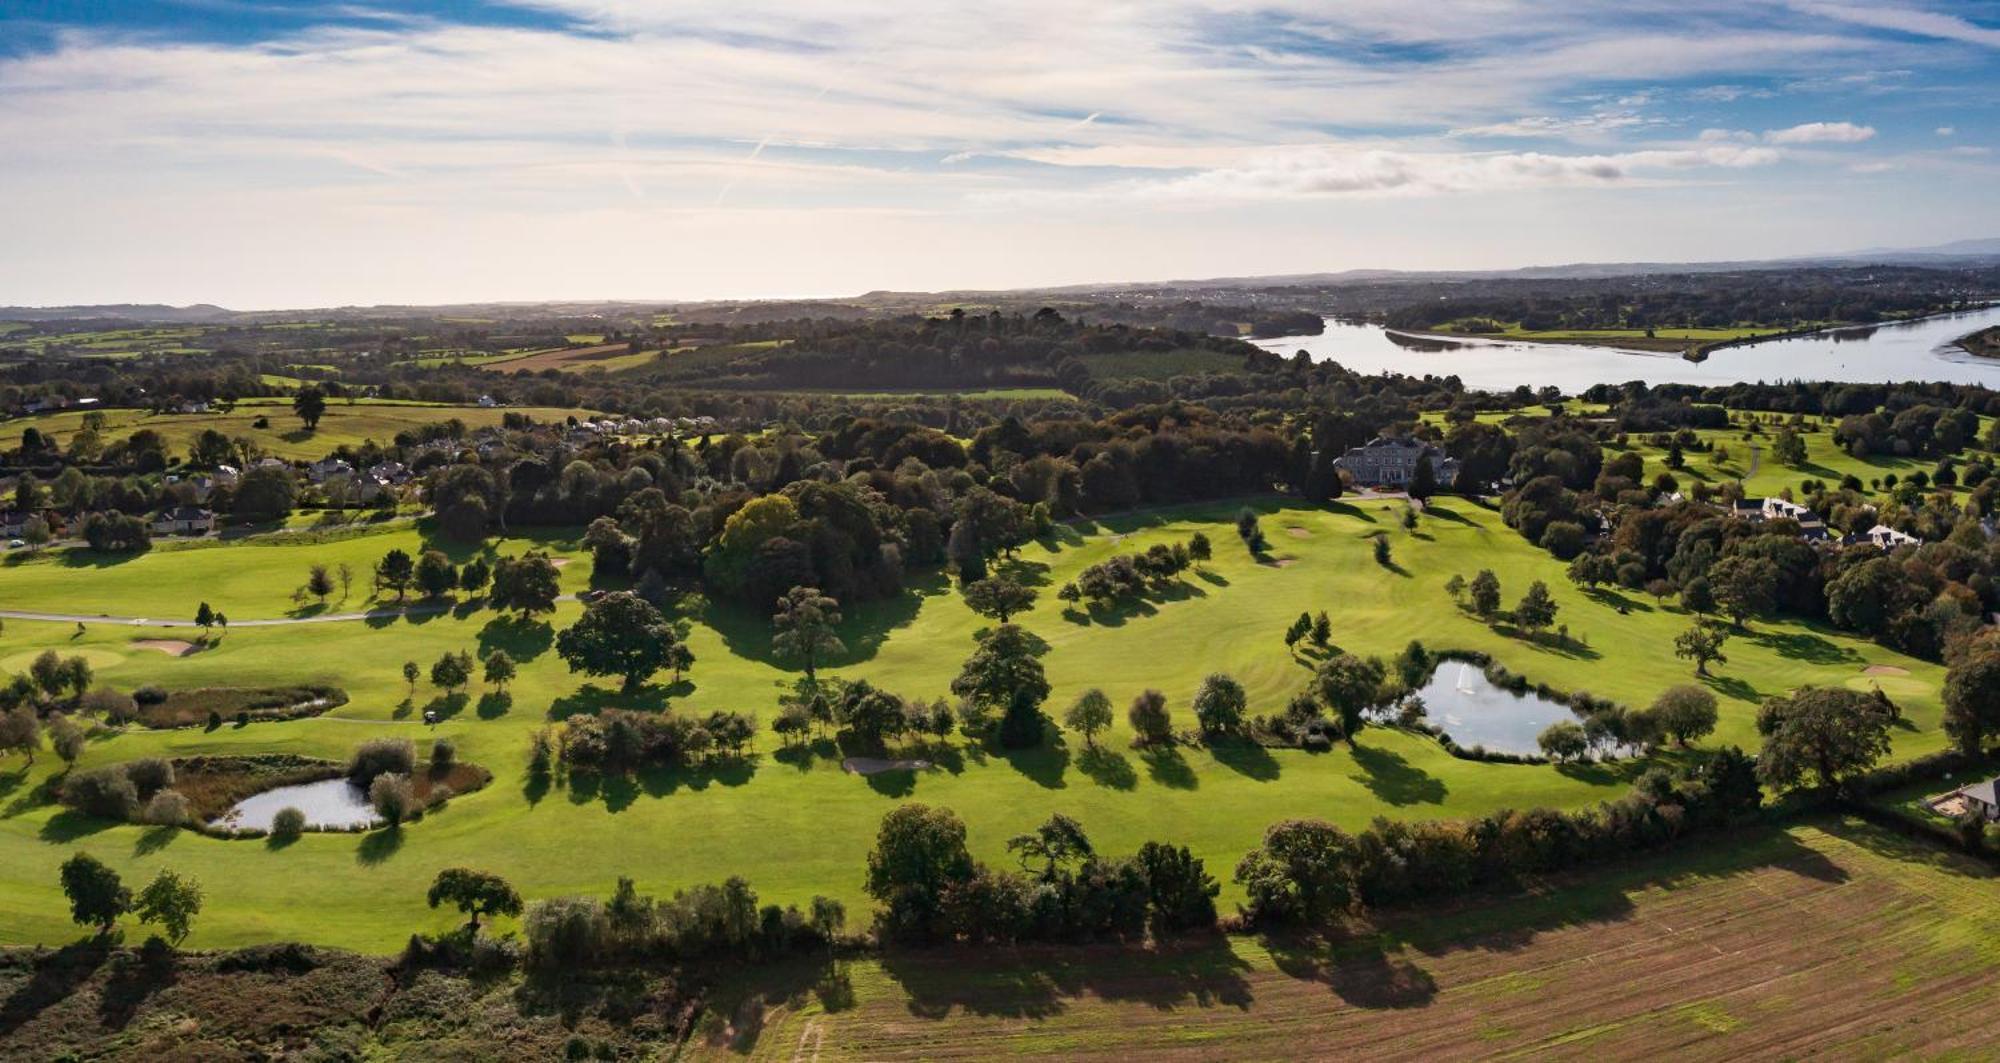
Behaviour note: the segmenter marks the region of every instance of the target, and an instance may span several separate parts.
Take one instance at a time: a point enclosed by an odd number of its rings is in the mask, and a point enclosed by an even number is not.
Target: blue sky
[[[1,303],[207,301],[245,308],[496,299],[669,298],[850,294],[877,288],[995,287],[1372,268],[1485,268],[1561,262],[1748,258],[2000,235],[1994,144],[2000,97],[2000,3],[1495,0],[1154,0],[1146,5],[786,0],[449,0],[396,4],[243,0],[12,0],[0,7]]]

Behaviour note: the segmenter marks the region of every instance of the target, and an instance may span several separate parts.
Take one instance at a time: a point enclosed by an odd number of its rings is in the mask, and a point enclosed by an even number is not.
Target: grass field
[[[1174,376],[1203,373],[1236,374],[1244,372],[1242,356],[1196,348],[1185,348],[1167,352],[1145,351],[1124,351],[1089,353],[1078,357],[1096,379],[1140,378],[1164,381]]]
[[[1655,328],[1650,336],[1645,329],[1587,329],[1531,330],[1521,328],[1518,323],[1505,323],[1500,331],[1472,330],[1465,334],[1487,339],[1618,347],[1641,350],[1680,351],[1697,345],[1773,335],[1793,330],[1762,326],[1739,326],[1715,328]],[[1460,334],[1460,329],[1448,324],[1421,331],[1444,335]]]
[[[1371,1060],[1506,1057],[1602,1059],[1892,1058],[1982,1058],[2000,1035],[2000,992],[1989,975],[2000,958],[2000,918],[1993,870],[1968,859],[1926,850],[1857,821],[1826,821],[1784,831],[1765,831],[1583,877],[1534,896],[1483,901],[1440,913],[1392,914],[1329,944],[1220,937],[1157,952],[1111,949],[939,951],[856,960],[846,967],[851,1002],[805,991],[812,978],[747,977],[716,1005],[738,1023],[698,1042],[698,1054],[755,1059],[1035,1058],[1222,1059],[1351,1058],[1362,1044]]]
[[[551,368],[580,372],[594,370],[613,372],[650,363],[660,356],[660,350],[630,351],[625,343],[563,348],[529,353],[522,357],[480,361],[480,368],[507,373],[539,372]]]
[[[52,886],[56,863],[80,847],[137,876],[168,865],[200,877],[212,896],[195,943],[225,945],[294,937],[369,950],[391,950],[413,930],[449,924],[421,904],[424,885],[439,867],[474,863],[508,876],[529,896],[605,891],[624,873],[656,892],[742,873],[769,899],[797,903],[826,892],[865,912],[860,869],[882,813],[908,798],[958,809],[982,859],[1005,861],[1004,840],[1059,810],[1078,817],[1104,852],[1128,852],[1149,838],[1184,842],[1224,873],[1273,820],[1314,815],[1357,828],[1373,817],[1461,817],[1505,807],[1591,805],[1622,792],[1634,767],[1502,766],[1454,759],[1428,738],[1370,729],[1354,751],[1185,750],[1144,756],[1128,751],[1123,715],[1094,755],[1073,739],[1059,747],[997,757],[963,745],[925,752],[942,767],[916,775],[847,776],[832,755],[781,758],[768,731],[751,761],[537,791],[524,778],[527,735],[551,718],[612,703],[741,710],[772,718],[778,689],[798,674],[772,661],[766,622],[737,608],[691,605],[694,666],[684,687],[626,698],[571,676],[551,650],[553,631],[572,623],[581,607],[565,603],[548,624],[507,623],[476,607],[409,619],[232,629],[215,649],[177,658],[134,645],[161,630],[9,620],[0,641],[0,669],[20,669],[43,647],[88,654],[103,680],[120,687],[334,683],[352,699],[327,717],[220,730],[130,733],[91,745],[86,766],[157,754],[281,751],[337,758],[373,734],[425,736],[420,713],[438,694],[424,685],[407,704],[400,663],[503,646],[524,663],[510,703],[438,704],[461,758],[493,769],[496,783],[400,834],[310,836],[287,848],[82,820],[39,799],[54,758],[0,772],[0,942],[59,941],[73,936]],[[1442,500],[1414,535],[1396,526],[1400,502],[1309,507],[1261,501],[1276,556],[1263,564],[1248,558],[1229,525],[1237,504],[1195,506],[1064,529],[1060,540],[1023,549],[1018,571],[1044,585],[1043,601],[1020,621],[1045,639],[1056,714],[1088,685],[1102,686],[1121,707],[1146,686],[1162,689],[1184,727],[1191,697],[1206,672],[1228,671],[1248,688],[1251,712],[1276,712],[1310,674],[1279,637],[1300,609],[1330,610],[1337,644],[1386,656],[1418,637],[1434,648],[1483,649],[1529,679],[1640,704],[1691,673],[1670,646],[1689,618],[1644,599],[1584,595],[1561,578],[1561,565],[1502,526],[1491,511]],[[319,543],[206,547],[102,564],[59,552],[0,571],[8,608],[186,617],[205,598],[238,620],[284,616],[309,563],[348,560],[358,573],[390,546],[415,546],[413,529]],[[1868,663],[1896,664],[1911,672],[1896,694],[1912,724],[1895,738],[1899,757],[1939,749],[1939,668],[1821,628],[1765,620],[1729,644],[1730,661],[1710,683],[1724,702],[1718,741],[1754,745],[1754,703],[1804,683],[1860,683]],[[909,696],[941,696],[983,624],[936,575],[899,600],[850,607],[843,634],[851,652],[833,669]],[[1065,617],[1050,592],[1088,564],[1199,530],[1217,542],[1217,558],[1163,602],[1084,623]],[[1583,646],[1524,642],[1459,614],[1441,588],[1448,574],[1495,568],[1510,604],[1533,578],[1547,580]],[[1397,568],[1376,567],[1367,535],[1389,534]],[[581,562],[563,573],[572,590],[586,578]]]
[[[489,408],[394,402],[368,399],[330,401],[316,430],[308,432],[292,412],[289,399],[240,400],[229,413],[217,411],[201,414],[153,414],[140,409],[118,408],[101,410],[107,424],[101,434],[107,443],[145,428],[162,433],[174,455],[184,457],[190,444],[203,430],[215,429],[230,437],[249,437],[274,456],[289,460],[317,460],[341,445],[357,445],[370,438],[387,445],[398,432],[456,417],[472,428],[498,426],[506,413],[522,413],[541,421],[559,421],[569,416],[594,416],[590,411],[549,407]],[[75,410],[0,421],[0,431],[15,436],[32,426],[64,443],[83,423],[86,413]],[[253,427],[258,417],[268,418],[269,428]]]

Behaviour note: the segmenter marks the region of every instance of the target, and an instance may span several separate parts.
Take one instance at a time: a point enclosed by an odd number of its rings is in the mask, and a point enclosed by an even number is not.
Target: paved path
[[[232,620],[224,629],[283,626],[305,624],[358,621],[439,614],[456,608],[458,603],[420,603],[404,606],[363,611],[321,614],[305,617]],[[172,628],[196,627],[192,620],[176,620],[94,614],[51,613],[0,609],[0,618],[37,621],[68,622],[88,624],[99,623],[141,627]],[[557,596],[557,602],[575,601],[578,597],[572,593]]]

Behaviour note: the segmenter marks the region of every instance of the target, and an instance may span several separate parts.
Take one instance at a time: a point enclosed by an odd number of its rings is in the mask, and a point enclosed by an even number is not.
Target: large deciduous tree
[[[1875,698],[1852,690],[1805,686],[1788,697],[1769,699],[1758,712],[1757,727],[1765,739],[1756,766],[1761,780],[1780,789],[1798,787],[1810,777],[1821,787],[1833,787],[1869,767],[1889,751],[1892,716]]]
[[[524,904],[519,894],[505,879],[493,874],[463,867],[442,869],[434,880],[427,894],[428,905],[434,909],[448,903],[469,916],[469,930],[478,932],[481,916],[519,915]]]
[[[781,657],[800,661],[809,680],[816,679],[816,665],[827,656],[845,652],[846,647],[834,629],[842,620],[838,601],[811,586],[796,586],[778,599],[772,621],[774,629],[773,649]]]
[[[985,633],[951,685],[952,692],[980,704],[1004,711],[999,733],[1000,744],[1008,748],[1026,748],[1038,745],[1043,741],[1045,720],[1039,709],[1051,689],[1038,658],[1044,649],[1043,643],[1017,625],[1001,624]]]
[[[577,623],[559,634],[556,641],[557,652],[568,664],[571,671],[600,676],[621,676],[625,691],[634,690],[662,668],[673,664],[670,647],[678,643],[678,634],[657,608],[627,591],[609,595],[588,606]]]

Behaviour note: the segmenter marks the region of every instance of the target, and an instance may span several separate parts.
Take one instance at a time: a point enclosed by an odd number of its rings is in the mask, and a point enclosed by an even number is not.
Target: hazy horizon
[[[1503,269],[1586,262],[1754,260],[1930,244],[2000,231],[1994,146],[2000,3],[1454,1],[1430,3],[1174,0],[1138,7],[920,5],[878,0],[829,8],[796,0],[659,4],[605,0],[453,0],[361,5],[230,0],[15,0],[0,17],[0,202],[7,203],[0,304],[211,303],[236,309],[487,302],[839,298],[874,290],[1004,289],[1377,269]]]

